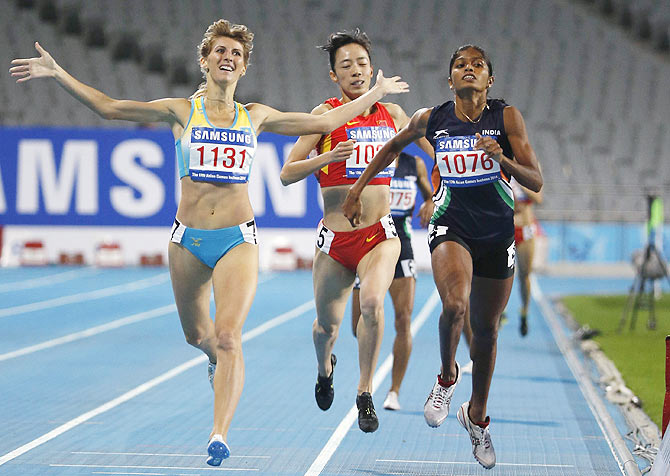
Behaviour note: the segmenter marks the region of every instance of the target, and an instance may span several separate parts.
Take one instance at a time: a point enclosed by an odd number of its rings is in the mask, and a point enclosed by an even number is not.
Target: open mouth
[[[352,86],[362,86],[364,83],[364,81],[362,80],[358,80],[351,83]]]
[[[465,74],[462,79],[465,80],[476,80],[476,77],[474,75],[470,74]]]
[[[219,67],[220,70],[225,71],[231,72],[235,70],[234,69],[231,65],[223,65]]]

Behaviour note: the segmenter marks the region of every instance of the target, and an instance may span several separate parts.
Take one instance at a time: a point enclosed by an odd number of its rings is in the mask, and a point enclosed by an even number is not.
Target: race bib
[[[255,136],[248,130],[239,130],[205,127],[195,127],[191,130],[189,167],[191,179],[198,181],[212,181],[230,183],[243,183],[247,182],[255,148]]]
[[[477,186],[498,181],[501,177],[499,163],[486,156],[484,151],[473,149],[478,139],[474,136],[463,136],[447,137],[436,140],[436,146],[435,150],[438,166],[442,180],[448,187],[466,187]]]
[[[390,195],[390,207],[392,215],[404,215],[414,209],[417,191],[416,188],[416,177],[409,177],[405,178],[391,178]]]
[[[369,126],[365,127],[346,128],[347,137],[356,141],[352,154],[346,161],[346,178],[358,178],[372,160],[379,149],[381,149],[386,142],[395,136],[396,132],[393,128],[386,126]],[[376,177],[392,177],[396,167],[390,166],[380,172]]]

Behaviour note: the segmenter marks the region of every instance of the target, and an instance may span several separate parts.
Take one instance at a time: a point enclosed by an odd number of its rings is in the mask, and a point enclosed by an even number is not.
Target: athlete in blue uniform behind
[[[375,86],[355,100],[317,116],[305,113],[285,113],[259,103],[251,103],[244,106],[233,100],[238,80],[246,74],[254,35],[243,25],[235,25],[222,18],[209,26],[199,47],[199,64],[205,81],[191,98],[171,98],[145,102],[113,99],[101,92],[78,81],[57,64],[48,52],[35,42],[39,57],[12,61],[11,74],[20,82],[38,78],[53,78],[70,94],[104,118],[143,122],[163,122],[169,124],[175,137],[181,182],[181,196],[168,247],[170,273],[178,312],[187,342],[203,351],[209,358],[209,374],[214,393],[214,422],[208,446],[208,464],[218,466],[231,453],[225,439],[243,388],[244,368],[241,340],[242,328],[255,294],[258,274],[258,251],[254,218],[248,194],[248,178],[256,147],[256,136],[264,131],[287,135],[326,134],[370,108],[387,94],[405,92],[408,86],[397,77],[386,79],[379,71]],[[212,287],[216,305],[214,322],[209,313]]]
[[[357,224],[361,211],[360,193],[370,179],[392,162],[397,154],[412,141],[425,136],[433,145],[441,179],[439,188],[434,196],[435,210],[429,226],[429,241],[434,279],[443,303],[439,326],[442,369],[424,406],[424,416],[430,426],[437,427],[446,419],[454,389],[462,376],[455,355],[465,317],[469,310],[473,334],[470,350],[473,365],[472,396],[458,410],[457,419],[470,435],[475,459],[485,468],[493,468],[496,460],[490,434],[486,407],[496,356],[499,318],[508,300],[513,282],[515,258],[513,213],[514,201],[509,181],[511,175],[522,185],[535,192],[541,189],[543,181],[535,154],[529,142],[521,112],[501,100],[488,99],[487,94],[494,81],[492,64],[484,50],[477,46],[465,45],[451,56],[448,82],[455,95],[454,100],[435,107],[417,110],[408,125],[384,146],[350,190],[343,206],[343,211],[353,224]]]

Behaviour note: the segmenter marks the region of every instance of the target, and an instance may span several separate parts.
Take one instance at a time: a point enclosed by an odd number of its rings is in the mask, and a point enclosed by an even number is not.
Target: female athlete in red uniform
[[[319,134],[301,137],[293,148],[281,172],[282,183],[290,184],[318,171],[324,205],[324,217],[318,228],[313,273],[317,317],[313,325],[313,338],[317,357],[318,369],[315,397],[320,408],[327,411],[334,399],[333,372],[336,359],[332,352],[344,314],[345,309],[357,272],[361,280],[360,303],[362,317],[357,329],[360,375],[356,400],[359,411],[358,421],[361,431],[372,432],[379,427],[371,396],[372,380],[384,329],[383,301],[391,282],[400,251],[400,245],[390,214],[389,184],[394,169],[379,170],[361,197],[366,206],[358,226],[353,227],[343,215],[341,207],[350,185],[356,181],[375,154],[410,118],[395,104],[378,102],[344,125],[324,135]],[[340,88],[341,98],[330,98],[311,112],[316,116],[335,110],[367,93],[373,73],[370,54],[370,42],[366,34],[357,29],[352,32],[332,33],[323,49],[328,52],[331,66],[330,79]],[[419,144],[432,155],[432,148],[425,139],[418,139]],[[317,153],[316,157],[308,157],[315,148]]]

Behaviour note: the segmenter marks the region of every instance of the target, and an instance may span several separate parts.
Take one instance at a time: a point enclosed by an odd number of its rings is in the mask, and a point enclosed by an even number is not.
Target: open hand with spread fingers
[[[382,69],[379,69],[377,75],[376,82],[375,86],[381,88],[385,94],[394,94],[405,93],[409,91],[409,86],[407,82],[401,81],[401,76],[395,76],[388,78],[384,77]]]
[[[24,59],[15,59],[10,63],[13,65],[10,69],[11,76],[17,78],[16,82],[18,83],[27,81],[31,79],[54,77],[58,65],[49,53],[41,47],[39,43],[35,41],[35,48],[41,56]]]

